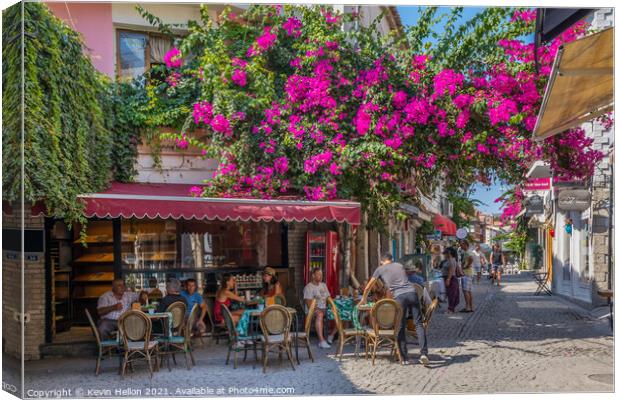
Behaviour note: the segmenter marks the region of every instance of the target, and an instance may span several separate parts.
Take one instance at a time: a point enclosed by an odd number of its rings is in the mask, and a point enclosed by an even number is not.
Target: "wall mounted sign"
[[[459,228],[456,232],[456,237],[461,240],[466,238],[468,234],[468,232],[467,228]]]
[[[551,178],[530,178],[525,184],[524,190],[529,191],[545,191],[551,189]]]
[[[526,203],[526,211],[525,215],[530,216],[538,214],[544,214],[544,205],[543,198],[538,195],[534,195],[527,198]]]
[[[588,190],[578,189],[573,190],[564,190],[559,192],[558,197],[558,208],[565,211],[582,211],[586,210],[590,208],[591,199],[591,195]]]

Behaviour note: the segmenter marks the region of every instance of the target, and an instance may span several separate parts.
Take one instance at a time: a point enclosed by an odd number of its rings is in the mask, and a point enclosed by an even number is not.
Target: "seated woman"
[[[282,287],[278,281],[276,272],[274,268],[270,267],[266,267],[263,273],[263,287],[260,292],[260,294],[265,300],[265,304],[268,305],[275,304],[275,296],[284,296],[283,292]]]
[[[216,294],[214,308],[214,319],[216,324],[222,324],[224,321],[222,305],[225,305],[230,311],[232,301],[243,303],[245,303],[245,299],[237,294],[236,279],[233,275],[228,274],[224,274],[222,278],[221,285]],[[234,311],[231,310],[232,318],[235,326],[243,314],[244,310],[242,308]]]

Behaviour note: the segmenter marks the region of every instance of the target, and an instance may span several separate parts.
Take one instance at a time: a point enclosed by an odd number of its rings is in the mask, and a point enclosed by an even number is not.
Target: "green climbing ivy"
[[[49,215],[65,219],[69,222],[84,221],[82,204],[76,200],[78,194],[103,190],[112,178],[123,181],[130,180],[135,172],[133,165],[136,155],[139,127],[143,123],[141,115],[136,112],[139,94],[127,85],[112,83],[108,77],[96,71],[88,57],[84,53],[80,36],[52,14],[45,4],[26,2],[17,4],[3,11],[3,161],[3,200],[18,201],[21,197],[21,167],[22,119],[24,124],[23,134],[24,148],[24,198],[28,202],[44,201]],[[24,107],[22,107],[22,20],[24,30],[23,41]]]

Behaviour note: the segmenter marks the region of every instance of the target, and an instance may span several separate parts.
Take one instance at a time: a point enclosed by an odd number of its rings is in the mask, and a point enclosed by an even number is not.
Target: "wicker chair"
[[[395,352],[398,358],[402,363],[402,357],[397,342],[397,338],[402,316],[402,309],[398,303],[392,299],[383,299],[376,302],[371,311],[372,323],[372,328],[367,329],[365,337],[366,341],[366,359],[368,355],[369,344],[372,348],[372,363],[374,366],[377,350],[380,346],[389,345],[391,353]]]
[[[274,295],[274,303],[278,305],[281,305],[286,307],[286,300],[284,296],[280,295],[276,295],[275,297]]]
[[[89,321],[90,326],[97,343],[98,349],[98,353],[95,371],[96,376],[98,376],[100,371],[100,366],[102,358],[107,355],[111,358],[113,354],[113,352],[119,348],[119,344],[118,340],[113,339],[105,340],[101,340],[97,327],[88,309],[85,309],[85,313]]]
[[[183,328],[185,320],[187,310],[187,306],[183,301],[178,301],[171,304],[166,308],[165,312],[170,312],[172,315],[172,331],[173,335],[180,335],[180,332]]]
[[[313,319],[316,308],[316,299],[313,299],[309,307],[305,317],[304,330],[301,332],[297,332],[296,338],[298,346],[302,347],[306,347],[308,351],[308,355],[312,362],[314,362],[314,358],[311,350],[310,339],[310,333]],[[295,340],[295,336],[291,335],[291,339]]]
[[[222,324],[216,324],[213,317],[213,310],[214,306],[212,298],[206,298],[205,301],[207,305],[207,311],[206,313],[210,328],[210,332],[207,335],[216,340],[216,344],[219,344],[219,339],[223,337],[229,337],[228,330],[224,321]]]
[[[196,363],[192,351],[191,343],[192,329],[193,324],[197,317],[199,309],[199,305],[194,305],[188,317],[184,319],[183,324],[179,331],[179,335],[174,335],[170,337],[165,337],[161,339],[162,343],[165,347],[163,351],[159,351],[162,358],[161,362],[163,363],[163,355],[166,358],[169,371],[171,370],[170,365],[169,358],[171,355],[176,366],[176,361],[174,357],[175,353],[183,353],[185,356],[187,370],[191,370],[190,361],[194,366]]]
[[[229,340],[227,356],[225,365],[229,364],[231,351],[234,353],[233,358],[234,369],[237,369],[237,355],[240,351],[244,351],[244,357],[243,361],[245,361],[247,357],[247,351],[251,349],[254,351],[255,359],[258,362],[256,339],[255,337],[243,336],[239,336],[231,312],[226,306],[222,304],[222,312],[229,336]]]
[[[123,344],[124,355],[121,372],[124,377],[127,365],[131,366],[137,361],[144,360],[148,363],[151,379],[153,374],[153,366],[151,362],[153,358],[157,361],[158,353],[158,340],[151,340],[151,334],[152,326],[151,321],[144,312],[137,310],[131,310],[122,314],[119,319],[118,324]],[[158,363],[155,361],[155,367],[158,371]]]
[[[289,334],[291,319],[289,312],[284,306],[275,304],[264,309],[260,316],[260,325],[262,333],[263,351],[263,371],[265,374],[267,368],[269,351],[276,349],[281,357],[281,352],[285,351],[293,370],[295,370],[291,349],[291,340]]]
[[[359,352],[359,339],[364,336],[364,332],[359,330],[355,328],[344,328],[343,323],[338,313],[337,307],[332,298],[328,296],[327,301],[330,307],[334,316],[334,319],[338,333],[339,346],[336,355],[338,355],[341,362],[344,350],[344,345],[349,342],[353,339],[355,340],[355,356],[358,356]]]
[[[428,332],[428,327],[433,314],[435,310],[439,305],[439,299],[437,298],[433,299],[430,305],[424,301],[424,287],[418,284],[414,284],[423,317],[423,325],[424,329]],[[413,337],[417,337],[417,333],[416,331],[415,324],[411,323],[412,324],[408,324],[407,329],[408,333],[412,335]]]

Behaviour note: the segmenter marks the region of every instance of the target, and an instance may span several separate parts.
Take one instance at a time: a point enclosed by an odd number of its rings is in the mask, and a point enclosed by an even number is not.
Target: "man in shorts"
[[[506,260],[505,256],[502,252],[499,244],[493,244],[493,249],[491,254],[490,259],[492,265],[492,269],[491,274],[492,284],[497,280],[497,286],[500,286],[501,276],[502,271],[505,264],[506,264]]]

